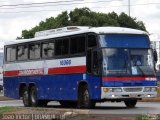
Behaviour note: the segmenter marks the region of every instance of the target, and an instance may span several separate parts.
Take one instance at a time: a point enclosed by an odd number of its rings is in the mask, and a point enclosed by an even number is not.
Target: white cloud
[[[82,0],[82,2],[77,2],[82,4],[74,4],[62,5],[60,6],[56,4],[51,4],[56,6],[39,7],[29,8],[21,9],[23,8],[13,9],[4,9],[0,8],[0,39],[3,40],[7,40],[16,39],[17,36],[21,36],[21,34],[22,30],[26,29],[30,29],[35,26],[41,21],[52,16],[55,17],[63,11],[65,10],[83,7],[88,7],[93,11],[106,13],[114,11],[119,14],[122,12],[124,12],[128,14],[128,0],[114,0],[111,2],[97,2],[97,0]],[[131,6],[131,15],[132,17],[136,17],[138,21],[139,20],[144,21],[148,31],[151,33],[156,33],[160,32],[160,22],[160,4],[149,4],[150,3],[157,3],[160,1],[158,0],[131,0],[131,5],[135,5],[136,6]],[[53,2],[53,0],[13,0],[2,0],[4,1],[0,1],[0,4],[6,5],[9,4],[32,3],[49,2]],[[41,11],[39,12],[23,12],[19,13],[19,12],[20,11]],[[147,4],[149,5],[136,5],[138,4]],[[10,13],[12,12],[18,12],[18,13]],[[9,12],[7,13],[2,13],[4,12]],[[49,10],[50,11],[45,11],[45,10]],[[56,0],[54,1],[58,1],[60,0]],[[42,11],[44,10],[45,12]]]
[[[148,1],[144,0],[137,0],[137,2],[134,1],[132,4],[135,5],[133,4],[137,4],[136,6],[132,6],[131,9],[131,14],[134,18],[135,17],[139,20],[140,20],[144,22],[147,29],[150,33],[156,33],[160,32],[160,27],[156,27],[159,26],[160,26],[160,21],[159,23],[160,17],[160,8],[157,7],[160,5],[154,4],[152,3],[157,3],[160,1],[158,0],[146,0]]]

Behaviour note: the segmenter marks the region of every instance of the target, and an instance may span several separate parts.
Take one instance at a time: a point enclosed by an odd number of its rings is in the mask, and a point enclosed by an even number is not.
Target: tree
[[[137,29],[141,30],[146,31],[146,29],[143,22],[141,21],[136,21],[136,18],[132,18],[126,14],[125,13],[121,13],[119,16],[118,21],[120,25],[120,27],[125,27]]]
[[[63,12],[61,13],[63,14],[58,15],[55,19],[55,26],[54,27],[56,28],[66,26],[70,25],[69,24],[69,17],[67,11]]]
[[[22,33],[21,37],[17,37],[17,39],[22,38],[33,38],[35,33],[35,32],[44,30],[58,28],[58,27],[73,26],[89,26],[98,27],[105,26],[115,26],[132,28],[141,30],[146,31],[146,29],[144,23],[141,21],[137,21],[136,18],[133,18],[124,13],[122,13],[119,15],[118,15],[114,12],[109,13],[107,14],[103,13],[99,13],[91,11],[89,8],[76,8],[76,9],[72,11],[69,13],[66,11],[63,12],[56,17],[55,18],[53,17],[48,18],[44,21],[41,21],[38,26],[36,26],[32,28],[29,30],[23,30]]]

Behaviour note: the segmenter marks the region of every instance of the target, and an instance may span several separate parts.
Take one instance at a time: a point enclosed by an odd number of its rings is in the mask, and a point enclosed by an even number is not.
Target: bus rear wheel
[[[23,103],[25,107],[30,107],[30,104],[28,92],[26,89],[23,93],[22,97]]]
[[[29,92],[30,94],[29,98],[30,97],[31,106],[33,107],[36,107],[37,105],[37,96],[36,87],[34,86],[32,86],[29,91],[31,92]]]
[[[79,94],[78,107],[81,108],[94,108],[96,103],[90,99],[90,97],[88,87],[86,84],[85,86],[84,86],[80,89]]]
[[[37,91],[35,86],[32,86],[30,89],[30,98],[31,106],[34,107],[46,107],[48,102],[47,100],[37,100]]]
[[[134,108],[136,106],[137,100],[128,100],[124,101],[124,102],[127,108]]]

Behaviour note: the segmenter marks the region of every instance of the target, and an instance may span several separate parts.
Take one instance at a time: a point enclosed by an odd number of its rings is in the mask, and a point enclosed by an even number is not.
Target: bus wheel
[[[134,108],[136,106],[137,100],[128,100],[124,101],[124,102],[127,108]]]
[[[33,85],[30,89],[30,98],[31,106],[34,107],[38,106],[37,95],[36,87],[34,86]]]
[[[94,108],[95,106],[95,102],[91,100],[90,101],[90,97],[87,85],[85,85],[85,87],[84,85],[80,91],[79,90],[79,94],[78,107],[81,108]]]
[[[23,93],[22,97],[23,103],[25,107],[29,107],[30,105],[29,97],[28,92],[26,89]]]

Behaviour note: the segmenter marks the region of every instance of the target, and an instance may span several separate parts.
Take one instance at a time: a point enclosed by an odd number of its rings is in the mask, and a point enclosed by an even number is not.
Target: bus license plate
[[[129,98],[130,97],[134,98],[138,96],[137,94],[129,94]]]

